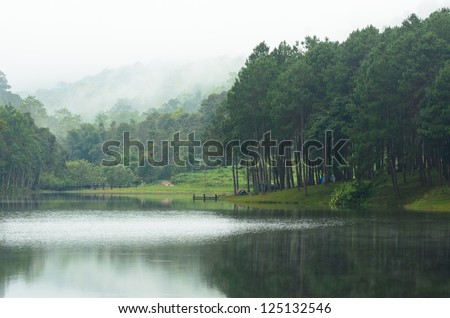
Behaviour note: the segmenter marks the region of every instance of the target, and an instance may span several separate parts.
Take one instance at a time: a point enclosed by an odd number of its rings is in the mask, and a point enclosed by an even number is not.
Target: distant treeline
[[[51,117],[46,114],[45,106],[33,97],[23,99],[11,93],[4,74],[0,72],[0,101],[6,105],[0,108],[0,180],[2,188],[51,186],[128,185],[160,179],[168,179],[178,172],[200,168],[196,167],[139,167],[137,153],[131,152],[131,167],[101,167],[100,163],[105,157],[101,150],[104,140],[121,140],[124,132],[129,132],[133,139],[158,141],[171,138],[179,130],[183,136],[194,131],[201,140],[215,139],[225,143],[230,140],[262,139],[265,132],[270,131],[276,140],[293,140],[295,145],[282,156],[275,152],[262,154],[267,161],[276,159],[277,165],[273,168],[263,161],[254,167],[240,167],[237,159],[224,163],[233,166],[235,191],[243,187],[254,193],[297,187],[307,192],[307,186],[329,181],[370,180],[379,176],[389,176],[395,193],[400,196],[399,182],[407,183],[411,174],[418,174],[423,185],[450,182],[450,9],[441,9],[423,21],[413,14],[399,26],[381,31],[372,26],[352,32],[346,41],[339,43],[308,36],[303,42],[292,45],[283,42],[272,50],[263,42],[256,46],[229,91],[210,95],[202,101],[199,111],[186,111],[181,103],[170,100],[164,110],[151,110],[143,114],[137,113],[122,99],[108,112],[100,113],[92,123],[81,123],[81,118],[63,109]],[[350,143],[342,152],[350,166],[312,167],[297,163],[308,161],[299,151],[306,140],[323,140],[325,130],[332,130],[336,139],[349,139]],[[247,182],[244,186],[236,182],[244,172]],[[321,150],[311,155],[325,157],[325,153]],[[33,118],[38,126],[47,125],[49,129],[38,128],[33,122]],[[160,149],[155,147],[155,156],[160,155]],[[285,162],[294,162],[292,167],[286,167]],[[440,179],[433,180],[431,175],[437,175]]]

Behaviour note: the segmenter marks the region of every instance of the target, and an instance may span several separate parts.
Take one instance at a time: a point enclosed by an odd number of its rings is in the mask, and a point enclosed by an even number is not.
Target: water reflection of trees
[[[232,210],[234,205],[226,201],[213,202],[193,202],[191,196],[173,199],[170,194],[166,195],[155,195],[152,197],[129,196],[110,194],[94,194],[72,193],[44,193],[40,194],[13,196],[0,196],[0,211],[31,210],[72,210],[75,208],[78,210],[90,209],[103,210],[134,210],[139,209],[143,210],[166,209],[183,209],[206,210]]]
[[[4,297],[6,288],[10,279],[17,276],[22,275],[26,278],[30,276],[28,274],[36,270],[42,260],[38,257],[34,257],[33,253],[31,248],[23,248],[19,250],[11,247],[7,247],[0,245],[0,297]]]
[[[271,232],[233,237],[207,249],[203,270],[209,282],[215,285],[229,297],[450,297],[450,248],[448,224],[398,224],[394,226],[380,223],[292,232]]]

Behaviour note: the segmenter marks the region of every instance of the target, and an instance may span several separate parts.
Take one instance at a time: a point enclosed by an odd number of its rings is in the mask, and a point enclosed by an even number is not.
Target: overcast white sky
[[[371,24],[380,28],[398,24],[412,12],[424,18],[437,9],[450,6],[450,0],[279,0],[270,1],[222,0],[113,0],[106,1],[88,0],[6,0],[0,4],[1,27],[0,38],[0,69],[5,73],[14,91],[51,87],[60,81],[73,81],[85,76],[94,74],[106,68],[112,68],[140,61],[145,63],[155,59],[187,59],[214,56],[248,56],[254,46],[264,40],[273,47],[283,40],[293,43],[297,40],[301,40],[307,35],[327,36],[332,40],[344,41],[351,31]]]

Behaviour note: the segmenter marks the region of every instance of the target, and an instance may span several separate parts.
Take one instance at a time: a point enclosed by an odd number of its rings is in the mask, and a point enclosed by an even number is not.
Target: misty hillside
[[[74,113],[80,114],[87,119],[91,119],[99,112],[108,110],[115,105],[118,99],[126,100],[135,109],[141,112],[146,111],[151,108],[167,107],[167,103],[174,99],[186,100],[186,96],[194,95],[195,99],[206,97],[210,93],[228,89],[232,84],[235,75],[244,64],[245,59],[241,57],[232,58],[226,57],[221,57],[182,63],[178,62],[154,62],[147,65],[139,63],[114,69],[107,69],[96,75],[86,77],[73,83],[59,83],[54,89],[41,89],[31,94],[44,103],[48,111],[52,112],[56,109],[64,107]],[[192,108],[187,110],[195,110],[196,104]]]

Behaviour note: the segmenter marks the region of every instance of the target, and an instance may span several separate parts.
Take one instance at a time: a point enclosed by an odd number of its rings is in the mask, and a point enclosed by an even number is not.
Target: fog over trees
[[[182,102],[194,99],[192,105],[187,105],[187,110],[192,111],[198,110],[202,99],[215,92],[219,92],[230,88],[237,73],[245,61],[244,57],[220,57],[180,62],[182,61],[155,61],[148,64],[138,63],[114,69],[107,69],[98,74],[89,76],[72,83],[59,83],[56,87],[49,89],[40,89],[34,92],[20,93],[24,96],[29,95],[34,96],[46,105],[47,110],[51,113],[60,108],[65,108],[72,112],[80,115],[85,119],[92,120],[98,112],[108,111],[119,100],[124,101],[136,111],[142,112],[152,109],[160,108],[164,104],[176,99]]]

